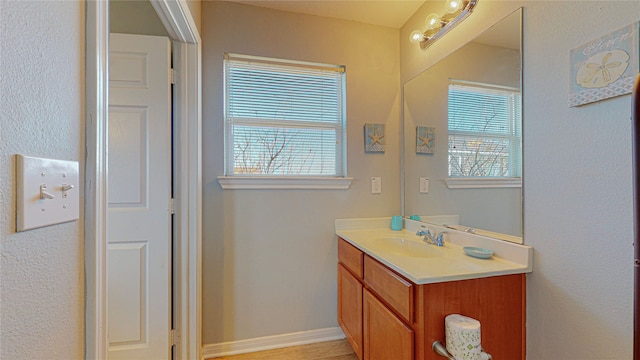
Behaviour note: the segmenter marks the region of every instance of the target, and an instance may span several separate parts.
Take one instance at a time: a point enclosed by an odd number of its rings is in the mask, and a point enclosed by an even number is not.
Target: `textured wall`
[[[633,289],[633,241],[630,102],[628,95],[577,108],[567,107],[569,83],[569,50],[636,21],[640,12],[640,1],[530,1],[481,1],[473,15],[427,51],[420,51],[416,46],[401,41],[402,79],[410,79],[464,42],[464,37],[483,30],[519,6],[524,7],[524,242],[535,247],[533,273],[528,276],[527,297],[527,360],[609,359],[631,359],[633,339],[632,309]],[[401,39],[406,39],[412,28],[424,17],[420,13],[401,30]]]
[[[204,185],[203,284],[203,343],[207,344],[332,327],[337,326],[336,279],[337,247],[334,234],[334,218],[385,216],[400,213],[399,186],[400,84],[398,30],[314,16],[303,15],[223,2],[203,2],[203,181]],[[348,175],[355,179],[350,190],[303,190],[289,191],[221,190],[216,177],[223,174],[223,52],[227,52],[346,65],[347,71],[347,113]],[[386,154],[364,154],[363,123],[386,123]],[[370,176],[381,176],[383,194],[370,195]]]
[[[8,360],[27,359],[82,359],[84,349],[82,220],[15,234],[15,167],[14,154],[56,158],[83,162],[84,34],[84,4],[76,1],[0,1],[0,109],[1,113],[0,156],[0,269],[0,358]],[[83,178],[77,191],[82,192]]]

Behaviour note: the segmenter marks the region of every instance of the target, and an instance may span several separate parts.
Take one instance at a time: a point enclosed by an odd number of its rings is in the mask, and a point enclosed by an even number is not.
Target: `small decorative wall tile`
[[[578,106],[622,95],[631,93],[636,76],[639,71],[639,55],[640,21],[578,47],[570,50],[570,84],[569,103],[570,107]]]
[[[434,152],[435,132],[435,128],[431,127],[421,126],[417,126],[416,131],[416,153],[423,154],[433,154]]]
[[[364,130],[365,152],[380,152],[384,153],[385,149],[385,124],[364,124]]]

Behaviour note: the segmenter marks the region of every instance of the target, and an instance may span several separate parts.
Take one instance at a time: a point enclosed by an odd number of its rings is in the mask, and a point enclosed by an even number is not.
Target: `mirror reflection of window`
[[[448,99],[448,177],[521,177],[521,96],[518,89],[495,85],[456,81],[451,80],[449,84]]]

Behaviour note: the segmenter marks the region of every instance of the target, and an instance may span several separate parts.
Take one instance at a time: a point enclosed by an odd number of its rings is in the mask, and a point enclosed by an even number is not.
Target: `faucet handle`
[[[437,246],[444,246],[445,242],[445,235],[448,236],[449,234],[449,232],[447,231],[443,231],[439,233],[436,238]]]
[[[419,230],[416,233],[417,236],[424,236],[429,235],[431,234],[428,228],[423,228]]]

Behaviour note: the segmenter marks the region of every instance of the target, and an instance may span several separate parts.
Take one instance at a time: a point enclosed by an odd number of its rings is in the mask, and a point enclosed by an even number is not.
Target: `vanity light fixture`
[[[445,0],[444,12],[441,16],[437,13],[433,13],[427,16],[425,20],[425,26],[424,30],[414,30],[410,35],[410,41],[413,43],[419,43],[421,48],[424,49],[431,45],[436,40],[441,37],[454,27],[465,18],[470,15],[479,0]]]

